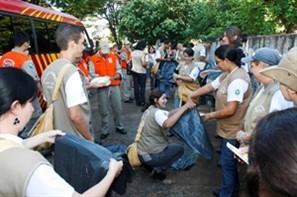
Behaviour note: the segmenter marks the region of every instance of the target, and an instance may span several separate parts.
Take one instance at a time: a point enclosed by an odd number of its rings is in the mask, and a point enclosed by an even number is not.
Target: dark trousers
[[[146,73],[138,73],[134,72],[132,73],[134,85],[134,95],[136,103],[136,105],[144,105],[145,103],[145,91],[147,75]]]
[[[148,154],[140,155],[140,160],[142,163],[152,167],[156,172],[159,172],[164,171],[170,167],[172,163],[174,163],[179,157],[183,155],[184,150],[182,146],[178,144],[169,144],[162,152],[153,154]]]

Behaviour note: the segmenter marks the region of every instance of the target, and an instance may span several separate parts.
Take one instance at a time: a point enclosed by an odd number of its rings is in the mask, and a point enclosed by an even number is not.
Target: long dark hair
[[[37,94],[37,87],[36,83],[32,77],[23,71],[22,70],[10,67],[4,67],[0,69],[0,116],[4,114],[10,110],[11,106],[14,101],[19,101],[20,104],[23,105],[32,100],[36,98]]]
[[[291,197],[296,196],[297,192],[297,136],[297,123],[296,119],[297,115],[297,108],[291,108],[286,110],[271,113],[261,120],[256,126],[250,146],[249,151],[249,162],[247,180],[248,189],[250,196],[261,196],[260,193],[264,191],[268,193],[267,196],[276,197],[286,196]]]
[[[230,43],[233,47],[238,48],[242,45],[242,34],[240,28],[236,26],[230,26],[225,29],[226,38],[227,37]],[[234,41],[233,36],[237,36],[237,40],[236,38]]]

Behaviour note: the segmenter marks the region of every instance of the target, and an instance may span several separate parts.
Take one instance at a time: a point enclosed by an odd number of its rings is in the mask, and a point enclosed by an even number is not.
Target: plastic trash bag
[[[189,110],[183,114],[183,115],[175,125],[171,128],[169,132],[171,133],[186,144],[194,151],[205,159],[207,160],[211,160],[212,159],[214,154],[214,150],[211,142],[207,132],[206,131],[203,121],[198,112],[198,109],[192,109],[194,110]]]

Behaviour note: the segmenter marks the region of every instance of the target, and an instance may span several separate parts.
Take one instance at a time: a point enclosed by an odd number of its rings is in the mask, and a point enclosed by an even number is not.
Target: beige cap
[[[102,53],[105,54],[106,54],[110,53],[110,49],[109,42],[106,40],[102,41],[101,41],[99,45],[99,49],[100,48]]]
[[[297,47],[294,47],[286,54],[284,56],[281,60],[277,66],[272,66],[262,70],[261,73],[266,76],[278,81],[282,84],[295,91],[297,91]]]

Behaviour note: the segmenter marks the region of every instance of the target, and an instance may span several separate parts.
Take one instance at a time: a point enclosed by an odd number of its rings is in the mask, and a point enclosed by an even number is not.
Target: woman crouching
[[[145,122],[143,130],[140,138],[138,142],[138,152],[139,158],[143,165],[152,168],[151,176],[155,179],[164,180],[166,177],[165,171],[183,154],[184,150],[182,145],[176,144],[169,144],[168,140],[166,137],[166,132],[168,132],[168,129],[172,127],[187,110],[195,107],[195,103],[191,102],[186,102],[186,104],[179,108],[173,110],[169,112],[165,110],[166,105],[167,101],[165,93],[158,89],[151,92],[149,98],[150,106],[144,113],[143,117]]]

